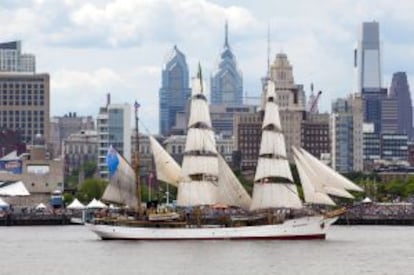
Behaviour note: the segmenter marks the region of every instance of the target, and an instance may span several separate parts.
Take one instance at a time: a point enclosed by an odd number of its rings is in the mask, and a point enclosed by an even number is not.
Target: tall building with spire
[[[189,85],[189,71],[185,56],[175,45],[174,47],[168,56],[162,71],[162,80],[161,87],[159,91],[159,127],[161,135],[168,135],[176,123],[176,115],[185,111],[188,99],[191,91]]]
[[[225,28],[225,36],[224,45],[219,58],[216,68],[213,73],[211,77],[211,105],[225,105],[238,106],[243,104],[243,83],[242,74],[240,70],[238,69],[236,59],[233,53],[229,44],[228,37],[228,24],[226,21]]]
[[[389,92],[389,96],[396,99],[397,103],[397,121],[398,133],[403,134],[407,134],[410,140],[413,136],[413,122],[412,115],[413,117],[412,107],[412,103],[410,91],[406,73],[404,72],[397,72],[393,74],[391,85]]]

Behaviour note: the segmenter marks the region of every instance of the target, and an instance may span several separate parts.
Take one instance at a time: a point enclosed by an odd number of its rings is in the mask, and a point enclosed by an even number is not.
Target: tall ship
[[[325,239],[328,228],[334,223],[344,210],[340,208],[328,211],[316,211],[314,205],[319,209],[325,209],[320,205],[335,207],[335,203],[331,196],[353,198],[349,191],[362,191],[362,189],[320,161],[302,148],[293,148],[294,158],[302,186],[304,201],[300,199],[297,187],[294,181],[286,153],[285,141],[281,126],[274,83],[269,80],[267,84],[260,150],[254,181],[252,198],[248,193],[217,150],[207,100],[203,90],[201,68],[193,83],[190,112],[184,155],[181,168],[153,137],[150,137],[157,179],[177,187],[177,212],[151,213],[144,213],[141,202],[138,169],[134,171],[124,159],[113,149],[108,155],[108,165],[111,177],[107,188],[104,193],[103,200],[124,205],[131,210],[135,210],[136,214],[133,218],[105,218],[97,219],[87,226],[102,239],[147,240],[200,240],[223,239]],[[139,161],[138,154],[135,161]]]

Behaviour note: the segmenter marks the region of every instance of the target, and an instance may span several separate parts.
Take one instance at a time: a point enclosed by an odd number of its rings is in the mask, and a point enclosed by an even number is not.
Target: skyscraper
[[[162,83],[159,92],[159,123],[160,133],[163,135],[168,135],[173,126],[176,124],[176,114],[185,110],[189,96],[191,91],[189,85],[189,72],[185,56],[175,45],[170,54],[168,55],[167,60],[162,71]]]
[[[358,83],[359,91],[363,93],[375,92],[377,89],[381,88],[381,64],[379,27],[379,23],[374,21],[375,22],[364,22],[362,25],[362,30],[360,39],[358,45],[358,59],[356,64],[358,69]]]
[[[389,92],[389,97],[396,98],[397,104],[397,119],[398,133],[404,134],[408,135],[409,139],[412,139],[413,135],[413,130],[412,132],[413,125],[412,114],[413,116],[412,107],[412,103],[410,91],[406,73],[404,72],[397,72],[393,74],[391,85]]]
[[[360,39],[358,42],[358,49],[354,57],[354,63],[357,68],[357,82],[358,92],[362,94],[363,99],[364,119],[365,122],[374,123],[375,128],[374,131],[380,133],[381,131],[382,103],[382,99],[386,97],[387,93],[386,89],[382,88],[381,57],[380,47],[379,22],[364,22],[362,25],[362,30]]]
[[[32,54],[21,54],[21,41],[12,41],[8,42],[0,43],[0,71],[7,72],[30,72],[35,73],[35,56]]]
[[[222,104],[234,106],[238,106],[243,104],[243,82],[242,75],[241,71],[237,68],[237,64],[236,59],[230,47],[228,40],[228,25],[226,21],[225,28],[225,37],[224,46],[220,55],[218,63],[216,68],[213,73],[211,77],[211,104],[214,105],[222,105]]]

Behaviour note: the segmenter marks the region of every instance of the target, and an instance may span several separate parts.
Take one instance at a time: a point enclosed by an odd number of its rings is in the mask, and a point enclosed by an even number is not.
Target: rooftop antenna
[[[268,23],[267,41],[267,77],[270,78],[270,50],[271,52],[270,47],[270,23]]]
[[[229,47],[228,40],[228,21],[226,18],[225,25],[225,41],[224,45],[225,47]]]

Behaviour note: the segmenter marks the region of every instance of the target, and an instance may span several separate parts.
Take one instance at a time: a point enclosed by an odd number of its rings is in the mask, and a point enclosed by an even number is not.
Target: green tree
[[[249,194],[252,195],[253,189],[253,181],[250,181],[244,177],[240,170],[238,170],[234,171],[234,173],[239,180],[242,185]]]
[[[66,182],[68,187],[72,189],[76,189],[78,185],[79,179],[79,170],[73,170],[70,175],[70,176],[67,177]]]
[[[88,202],[94,198],[98,199],[102,197],[104,191],[107,185],[107,182],[103,180],[97,179],[86,179],[81,185],[78,190],[77,195],[77,196],[80,200],[84,202]]]
[[[392,200],[393,199],[397,197],[403,197],[404,195],[405,188],[405,184],[402,180],[398,179],[395,179],[390,182],[384,185],[384,190],[386,194],[391,196]]]
[[[64,199],[64,201],[66,205],[72,202],[74,198],[73,195],[73,194],[65,192],[63,195]]]
[[[409,177],[404,186],[404,197],[407,198],[414,196],[414,177],[412,176],[410,177]]]
[[[83,168],[85,179],[89,178],[93,178],[96,172],[97,166],[97,165],[96,161],[88,161],[83,164]]]

